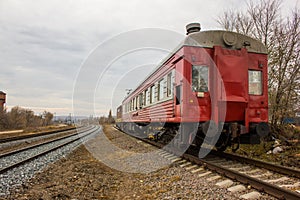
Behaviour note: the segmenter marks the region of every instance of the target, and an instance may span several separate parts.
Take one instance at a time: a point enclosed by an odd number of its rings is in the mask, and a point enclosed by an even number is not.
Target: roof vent
[[[187,25],[186,24],[186,29],[187,33],[185,34],[189,35],[191,33],[195,32],[199,32],[201,29],[200,23],[191,23]]]

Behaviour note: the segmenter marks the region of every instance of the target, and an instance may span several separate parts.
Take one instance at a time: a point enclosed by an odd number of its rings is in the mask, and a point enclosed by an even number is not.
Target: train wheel
[[[215,145],[215,148],[219,151],[225,151],[229,143],[230,139],[230,135],[229,134],[225,134],[223,132]]]

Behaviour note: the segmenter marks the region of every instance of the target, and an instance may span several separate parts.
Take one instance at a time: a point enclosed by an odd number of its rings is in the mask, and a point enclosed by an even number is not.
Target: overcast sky
[[[153,34],[149,28],[156,28],[161,29],[162,38],[172,49],[176,40],[185,34],[185,25],[191,22],[200,22],[203,30],[220,29],[216,20],[226,9],[246,9],[246,1],[240,0],[189,0],[185,1],[133,0],[122,1],[110,0],[87,1],[75,0],[71,1],[49,0],[29,1],[0,0],[0,90],[7,92],[7,109],[17,105],[22,107],[29,108],[38,113],[46,110],[61,115],[73,113],[73,102],[74,92],[77,99],[75,106],[79,115],[107,115],[109,108],[115,109],[116,105],[120,103],[126,94],[125,89],[132,88],[144,78],[168,52],[168,48],[164,47],[149,48],[124,54],[125,50],[131,50],[137,46],[128,48],[133,43],[138,43],[140,30],[146,30],[145,37]],[[282,9],[283,15],[287,15],[293,7],[300,5],[296,0],[283,0]],[[86,94],[82,91],[75,92],[81,88],[86,91],[90,88],[93,94]],[[98,66],[95,68],[88,68],[89,65]],[[109,56],[110,60],[101,61]],[[168,41],[168,30],[170,34],[170,41]],[[124,43],[116,43],[122,39]],[[115,51],[119,48],[123,50]]]

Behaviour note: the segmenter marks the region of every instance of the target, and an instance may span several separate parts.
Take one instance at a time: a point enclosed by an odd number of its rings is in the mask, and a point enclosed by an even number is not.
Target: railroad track
[[[43,134],[39,136],[34,135],[33,137],[22,139],[24,138],[16,138],[16,140],[8,140],[4,142],[0,143],[0,156],[10,152],[17,151],[22,148],[27,148],[25,147],[33,146],[46,141],[50,141],[56,138],[59,138],[70,135],[75,134],[78,132],[79,132],[90,129],[92,127],[80,127],[76,129],[61,130],[63,131],[56,132],[49,134]]]
[[[17,167],[33,160],[48,153],[56,150],[62,147],[72,143],[90,135],[91,134],[96,132],[100,130],[100,128],[98,127],[94,127],[87,130],[81,131],[83,132],[76,133],[51,140],[41,143],[33,145],[23,148],[4,153],[0,155],[0,174],[2,174]]]
[[[69,128],[58,130],[49,131],[45,132],[41,132],[32,134],[29,134],[17,136],[2,138],[0,140],[0,144],[2,143],[14,141],[25,139],[37,137],[49,135],[55,133],[57,133],[71,130],[75,130],[77,128],[75,127],[69,127]]]
[[[57,141],[74,136],[82,132],[88,131],[92,129],[94,127],[83,127],[79,129],[78,128],[75,132],[73,131],[69,132],[64,132],[64,135],[53,138],[50,138],[45,140],[45,138],[42,138],[41,142],[37,142],[37,143],[30,145],[32,144],[27,144],[26,146],[19,148],[13,148],[10,150],[6,150],[5,152],[1,153],[0,154],[0,160],[8,156],[13,155],[18,153],[23,152],[27,150],[33,149],[43,145],[45,145],[49,143]]]
[[[279,199],[300,199],[300,170],[289,168],[243,157],[235,155],[213,151],[205,158],[199,160],[198,156],[191,152],[183,154],[180,158],[173,154],[172,151],[164,148],[166,150],[161,150],[160,154],[164,157],[172,160],[172,162],[181,162],[181,166],[193,171],[194,172],[199,172],[205,169],[207,171],[203,173],[203,176],[210,174],[212,171],[236,181],[249,186],[257,190],[271,195]],[[162,149],[166,145],[145,139],[139,139],[147,143]],[[234,183],[231,181],[227,181],[228,187]],[[243,186],[238,186],[242,189],[246,188]],[[239,189],[238,188],[231,188],[232,190]]]
[[[293,177],[300,172],[291,168],[290,173],[286,173],[289,171],[283,171],[283,173],[277,173],[284,167],[280,166],[274,165],[270,167],[272,165],[267,165],[263,167],[257,167],[251,164],[251,159],[246,160],[249,162],[245,163],[236,157],[230,160],[223,157],[217,156],[212,153],[211,155],[204,159],[200,159],[196,156],[188,154],[184,154],[183,157],[188,160],[192,162],[200,165],[205,166],[209,169],[232,179],[251,186],[259,191],[262,191],[275,197],[281,199],[300,199],[300,194],[296,190],[300,188],[300,179]]]

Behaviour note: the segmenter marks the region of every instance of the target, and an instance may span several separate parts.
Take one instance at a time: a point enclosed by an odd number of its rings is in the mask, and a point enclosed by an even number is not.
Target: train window
[[[145,105],[148,105],[150,102],[150,91],[149,93],[150,89],[147,89],[146,92],[146,101]]]
[[[249,88],[249,94],[252,95],[262,95],[262,73],[261,71],[253,70],[249,70],[248,72]]]
[[[133,103],[133,99],[132,98],[131,103],[130,111],[133,111],[133,107],[134,107]]]
[[[139,105],[138,97],[139,99],[138,95],[135,99],[136,103],[135,101],[135,110],[137,110],[139,106],[138,103]]]
[[[133,98],[132,103],[132,111],[136,110],[135,109],[135,98]]]
[[[139,107],[137,108],[141,109],[143,106],[143,93],[140,93],[139,96]]]
[[[164,93],[164,83],[163,82],[164,80],[163,79],[159,81],[158,84],[158,100],[162,100],[164,96],[163,97]]]
[[[207,92],[208,90],[208,67],[206,66],[192,66],[192,90],[195,92]]]
[[[167,97],[171,96],[171,91],[172,83],[171,85],[172,79],[172,73],[169,73],[167,76]]]
[[[155,101],[155,85],[153,85],[150,89],[150,103],[154,103]]]
[[[175,69],[173,69],[171,73],[171,95],[175,94],[174,93],[174,89],[175,75]]]
[[[139,97],[138,95],[135,99],[135,110],[137,110],[139,106],[139,99],[138,101]]]
[[[133,97],[132,102],[132,111],[134,111],[134,106],[135,108],[134,104],[135,102]]]
[[[147,88],[144,92],[143,99],[143,105],[146,106],[147,104],[147,93],[148,89]]]
[[[132,109],[132,99],[129,103],[129,111],[133,110]]]

